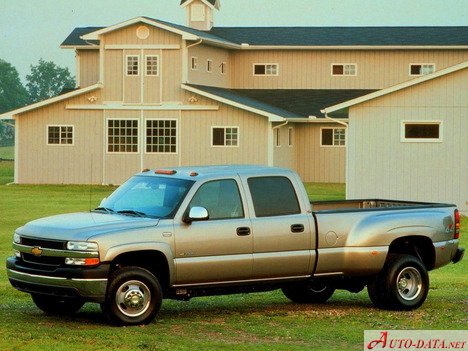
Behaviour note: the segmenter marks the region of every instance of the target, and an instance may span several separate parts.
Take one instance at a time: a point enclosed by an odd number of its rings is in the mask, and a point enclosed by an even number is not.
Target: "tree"
[[[63,68],[50,61],[45,61],[41,58],[36,66],[31,65],[31,73],[26,76],[27,83],[26,85],[30,98],[33,103],[50,98],[59,94],[65,89],[73,89],[75,85],[75,81],[68,68]]]
[[[28,104],[29,102],[29,96],[27,91],[21,83],[18,72],[14,66],[0,58],[0,114],[5,112],[10,111]],[[0,123],[0,146],[7,145],[12,145],[14,142],[14,129],[9,125],[4,123]],[[13,124],[13,121],[9,121],[8,124]]]

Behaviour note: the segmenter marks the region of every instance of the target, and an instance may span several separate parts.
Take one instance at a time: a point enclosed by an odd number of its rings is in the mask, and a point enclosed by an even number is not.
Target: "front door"
[[[181,222],[175,227],[176,259],[176,285],[188,285],[198,283],[203,283],[207,284],[220,282],[246,280],[251,278],[252,268],[252,261],[253,239],[250,219],[246,215],[244,194],[239,189],[239,178],[228,178],[205,182],[199,187],[188,206],[187,211],[194,207],[203,207],[207,209],[210,219],[189,224]]]

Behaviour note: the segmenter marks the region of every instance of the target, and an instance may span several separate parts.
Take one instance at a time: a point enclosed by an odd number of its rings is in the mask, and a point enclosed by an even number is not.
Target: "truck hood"
[[[47,217],[32,221],[17,229],[16,233],[24,236],[55,240],[86,240],[92,236],[99,234],[119,231],[127,229],[132,229],[155,226],[159,224],[159,219],[140,217],[135,217],[115,214],[93,213],[71,213]]]

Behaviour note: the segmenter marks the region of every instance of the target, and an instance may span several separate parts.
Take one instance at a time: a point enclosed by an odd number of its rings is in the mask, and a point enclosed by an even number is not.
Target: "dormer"
[[[219,0],[181,0],[181,7],[186,9],[187,22],[187,26],[196,29],[205,31],[209,31],[213,26],[213,10],[220,10],[220,4]]]

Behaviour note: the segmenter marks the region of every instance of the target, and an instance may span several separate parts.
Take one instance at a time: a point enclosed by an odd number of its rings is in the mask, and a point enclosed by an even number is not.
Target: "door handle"
[[[246,236],[250,235],[251,232],[249,227],[241,227],[237,228],[237,235],[240,236]]]
[[[292,225],[291,226],[291,232],[294,233],[300,233],[304,232],[304,228],[305,229],[303,224],[294,224]]]

